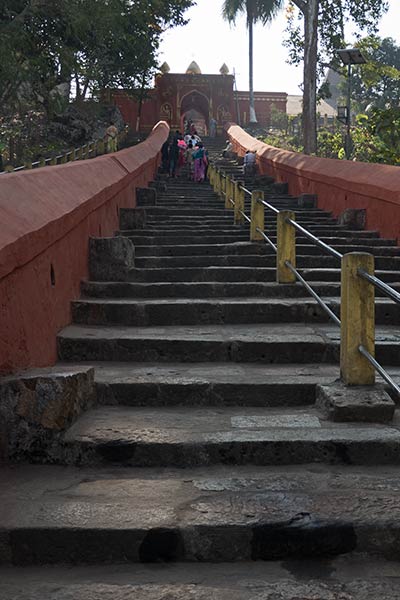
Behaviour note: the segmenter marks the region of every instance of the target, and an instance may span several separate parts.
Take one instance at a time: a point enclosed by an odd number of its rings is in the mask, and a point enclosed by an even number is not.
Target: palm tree
[[[235,24],[236,20],[239,15],[244,13],[246,15],[247,25],[249,32],[249,88],[250,96],[249,119],[250,123],[257,123],[257,119],[255,109],[254,94],[253,71],[253,27],[256,22],[262,22],[264,25],[275,17],[279,10],[284,5],[284,0],[224,0],[222,11],[223,18],[232,24]]]

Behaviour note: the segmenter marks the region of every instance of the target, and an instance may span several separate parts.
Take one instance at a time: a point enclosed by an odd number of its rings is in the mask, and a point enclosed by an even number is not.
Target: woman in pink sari
[[[204,182],[206,173],[207,159],[206,152],[204,148],[202,143],[199,143],[197,150],[193,153],[194,169],[194,182]]]

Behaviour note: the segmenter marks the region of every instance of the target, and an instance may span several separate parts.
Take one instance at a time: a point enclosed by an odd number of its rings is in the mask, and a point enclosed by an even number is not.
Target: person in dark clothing
[[[178,165],[179,153],[179,148],[178,143],[179,139],[176,135],[173,140],[170,148],[169,157],[169,173],[171,177],[175,177],[176,171]]]
[[[170,150],[170,141],[168,138],[164,143],[161,149],[162,167],[162,169],[164,173],[168,173],[169,172]]]

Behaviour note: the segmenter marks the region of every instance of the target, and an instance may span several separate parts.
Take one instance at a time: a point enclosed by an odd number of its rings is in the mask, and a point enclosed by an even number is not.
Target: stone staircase
[[[209,185],[174,180],[154,202],[139,209],[146,211],[143,226],[118,232],[135,246],[135,264],[121,281],[83,281],[81,298],[72,303],[73,324],[58,334],[59,370],[94,367],[98,404],[83,414],[58,441],[55,451],[32,461],[58,464],[23,465],[4,470],[0,492],[0,560],[15,567],[0,569],[0,597],[5,600],[47,598],[166,600],[367,600],[399,598],[400,520],[400,436],[398,416],[389,424],[331,422],[316,406],[317,388],[338,378],[339,330],[300,285],[275,284],[275,256],[265,243],[249,243],[249,226],[234,226],[232,211],[225,210]],[[267,200],[280,209],[294,209],[298,221],[340,252],[367,251],[375,255],[378,275],[399,290],[399,250],[394,240],[381,240],[377,232],[353,230],[339,226],[333,216],[315,208],[299,208],[297,199],[287,194],[282,184],[266,184]],[[338,315],[340,288],[340,265],[300,235],[297,239],[298,268]],[[394,375],[400,372],[398,309],[388,299],[377,297],[377,357]],[[273,241],[277,239],[275,217],[267,212],[266,227]],[[225,168],[239,174],[240,167],[228,160]],[[217,159],[220,148],[218,139],[209,154]],[[41,564],[56,567],[43,573]]]

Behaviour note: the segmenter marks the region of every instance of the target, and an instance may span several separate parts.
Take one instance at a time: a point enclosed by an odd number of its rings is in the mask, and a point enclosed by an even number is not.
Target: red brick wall
[[[145,186],[152,180],[159,164],[159,151],[169,132],[167,123],[159,123],[144,143],[117,153],[89,160],[24,172],[0,175],[0,373],[7,373],[26,368],[52,365],[56,359],[56,333],[70,322],[70,301],[78,297],[81,280],[88,276],[88,240],[90,236],[111,236],[118,227],[119,207],[135,207],[135,187]],[[51,280],[51,269],[54,273],[55,285]]]

